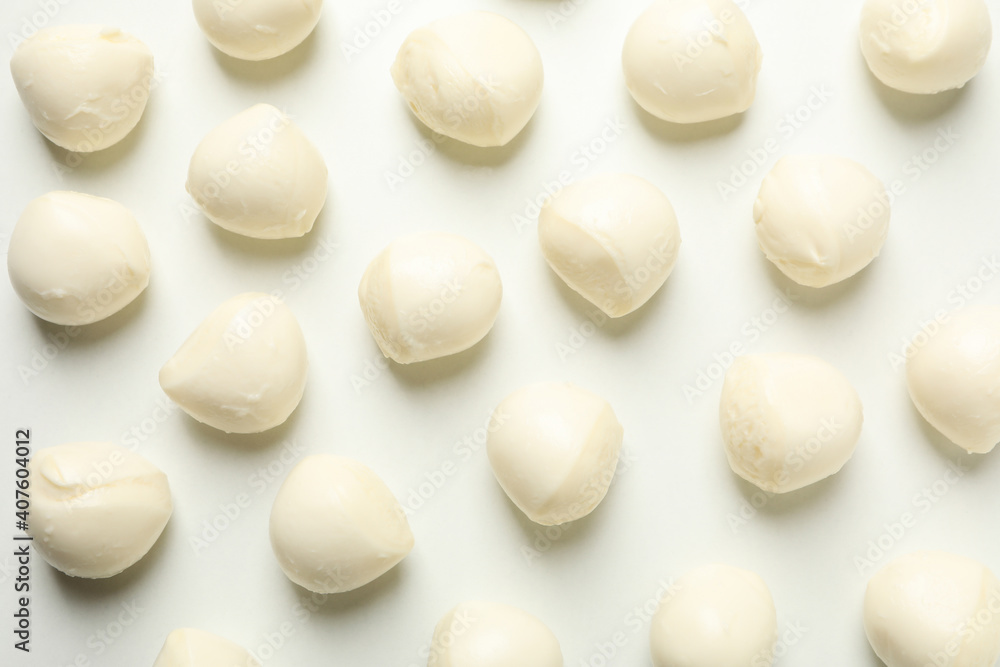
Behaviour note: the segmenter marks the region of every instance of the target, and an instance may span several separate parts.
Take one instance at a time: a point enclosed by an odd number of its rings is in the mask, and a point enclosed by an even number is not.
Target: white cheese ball
[[[1000,582],[986,566],[968,558],[940,551],[914,552],[893,560],[874,575],[868,583],[864,601],[864,623],[866,633],[873,650],[888,667],[925,667],[930,664],[945,667],[992,667],[1000,656]]]
[[[472,347],[488,334],[497,316],[502,298],[502,284],[494,261],[481,247],[459,236],[445,233],[425,232],[395,239],[368,265],[359,287],[359,301],[370,330],[383,354],[398,363],[405,364],[430,360],[457,353]]]
[[[319,21],[323,0],[193,0],[193,7],[196,20],[211,44],[227,55],[244,60],[258,61],[277,57],[293,49],[307,38]]]
[[[113,27],[94,25],[66,25],[42,29],[21,43],[12,56],[10,66],[16,88],[36,128],[54,144],[71,151],[85,153],[102,150],[119,142],[137,125],[145,108],[154,76],[152,53],[142,41]]]
[[[549,628],[536,617],[520,609],[503,604],[480,601],[468,601],[460,604],[444,615],[435,628],[429,652],[427,667],[563,667],[564,663],[558,640]]]
[[[626,84],[635,101],[653,116],[674,123],[696,123],[715,120],[746,111],[755,99],[756,83],[763,55],[752,27],[744,14],[732,0],[657,0],[642,13],[629,30],[623,49],[622,60]]]
[[[398,51],[391,73],[395,85],[417,117],[434,132],[480,147],[502,146],[511,141],[528,123],[540,102],[544,78],[541,57],[531,38],[518,26],[506,18],[490,12],[476,11],[437,20],[410,33]]]
[[[29,527],[34,547],[50,565],[70,576],[96,579],[114,576],[140,560],[158,539],[172,513],[172,502],[166,475],[146,459],[131,451],[107,442],[73,442],[36,451],[29,463],[31,493]]]
[[[209,219],[224,229],[253,238],[272,239],[300,237],[309,232],[325,202],[327,193],[328,171],[322,155],[306,136],[283,112],[268,104],[258,104],[229,119],[209,132],[198,145],[190,161],[186,189]]]
[[[652,184],[636,176],[625,174],[608,174],[571,184],[545,203],[538,217],[538,233],[542,251],[551,268],[572,288],[611,317],[620,317],[628,314],[643,306],[664,283],[675,265],[681,240],[677,219],[669,199]]]
[[[412,550],[414,539],[401,505],[381,479],[368,467],[356,461],[330,455],[314,455],[305,458],[292,470],[278,491],[270,517],[270,541],[280,567],[291,581],[313,592],[325,594],[351,591],[376,579],[398,564]]]
[[[904,92],[916,94],[931,94],[962,87],[980,71],[987,57],[992,42],[992,30],[989,12],[985,0],[867,0],[862,10],[860,25],[861,50],[873,74],[885,85]]]
[[[1000,305],[970,307],[950,314],[937,332],[929,336],[926,344],[917,348],[907,364],[907,380],[909,393],[917,409],[930,424],[958,446],[971,453],[989,453],[1000,441]]]
[[[228,640],[213,634],[195,629],[183,628],[172,631],[168,636],[152,667],[260,667],[260,663],[244,648]]]
[[[783,493],[796,490],[821,480],[839,471],[853,454],[863,423],[862,405],[856,392],[848,380],[833,366],[815,356],[794,354],[763,354],[738,357],[726,374],[720,401],[720,423],[728,461],[735,473],[769,493]]]
[[[285,303],[272,295],[261,293],[244,293],[228,300],[215,309],[195,330],[174,355],[160,370],[159,381],[163,391],[189,415],[200,422],[229,433],[257,433],[273,428],[285,422],[298,405],[304,392],[308,367],[305,339],[294,315]]]
[[[727,565],[713,564],[700,567],[684,575],[664,596],[651,622],[650,645],[654,667],[768,667],[773,664],[774,648],[777,637],[777,619],[775,606],[767,585],[758,574]]]
[[[129,210],[118,202],[77,192],[54,191],[32,200],[23,211],[10,237],[7,260],[9,276],[15,292],[29,310],[42,319],[60,325],[85,325],[107,318],[131,303],[148,285],[151,267],[149,246],[141,228]]]
[[[488,457],[496,479],[514,504],[534,522],[544,525],[558,525],[581,518],[591,513],[604,498],[614,477],[623,439],[623,429],[609,403],[597,395],[568,383],[542,382],[523,387],[506,397],[493,412],[492,423],[497,427],[490,432],[487,442]]]
[[[849,159],[832,155],[794,155],[781,158],[764,178],[753,209],[753,214],[759,246],[769,260],[788,277],[799,284],[811,287],[825,287],[847,279],[863,269],[878,255],[887,236],[890,218],[890,202],[884,184],[862,165]]]

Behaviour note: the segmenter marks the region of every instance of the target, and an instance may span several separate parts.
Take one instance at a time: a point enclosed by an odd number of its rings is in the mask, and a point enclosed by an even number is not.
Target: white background
[[[860,1],[753,0],[745,5],[765,53],[755,104],[743,117],[694,128],[670,127],[640,112],[625,90],[620,69],[621,41],[646,0],[412,0],[349,61],[340,49],[387,1],[329,2],[316,33],[294,52],[273,62],[242,63],[216,53],[198,30],[188,3],[63,0],[51,21],[39,13],[40,0],[4,0],[0,25],[5,58],[26,23],[113,23],[147,41],[162,76],[139,127],[119,145],[64,169],[68,155],[35,132],[8,75],[0,75],[2,247],[26,202],[54,188],[112,197],[132,209],[148,236],[155,266],[151,284],[140,300],[109,320],[87,327],[34,375],[21,377],[60,329],[32,317],[6,285],[0,291],[3,333],[0,536],[13,536],[14,429],[31,428],[35,448],[91,438],[130,444],[169,475],[176,510],[162,538],[142,562],[109,581],[68,578],[33,558],[33,654],[15,654],[3,629],[4,665],[150,665],[170,629],[190,625],[221,634],[268,657],[267,665],[415,666],[439,616],[462,599],[485,598],[517,605],[541,617],[560,638],[567,664],[649,665],[647,626],[632,610],[655,599],[661,583],[707,561],[725,561],[760,573],[773,591],[781,626],[804,628],[778,665],[877,665],[862,630],[861,604],[867,576],[854,561],[907,511],[917,521],[875,563],[922,547],[954,550],[1000,569],[1000,456],[966,457],[920,420],[889,357],[935,312],[960,305],[966,284],[975,303],[998,302],[1000,279],[976,283],[977,272],[998,255],[1000,58],[996,52],[967,89],[922,99],[886,90],[869,75],[856,44]],[[746,505],[765,498],[729,471],[717,427],[718,380],[690,399],[683,393],[735,342],[750,352],[797,351],[818,354],[843,370],[860,392],[867,417],[856,455],[839,475],[799,492],[769,500],[751,517]],[[360,591],[328,598],[307,619],[293,608],[308,596],[284,577],[269,550],[266,519],[283,474],[282,450],[292,440],[303,451],[349,455],[370,465],[403,501],[448,460],[457,470],[410,518],[417,546],[399,567]],[[445,141],[393,191],[385,178],[430,135],[411,116],[387,74],[396,50],[410,29],[468,7],[499,11],[522,25],[538,43],[546,69],[546,89],[533,122],[504,149],[480,150]],[[520,227],[513,220],[564,169],[576,178],[608,171],[633,171],[663,188],[677,208],[683,239],[679,263],[662,291],[638,313],[598,327],[587,325],[592,308],[550,273],[537,246],[533,221]],[[603,505],[547,543],[495,484],[482,449],[465,459],[456,443],[473,438],[501,398],[524,383],[565,378],[605,395],[624,424],[626,460]],[[839,152],[862,162],[885,181],[903,183],[884,253],[854,280],[820,291],[796,287],[771,267],[756,247],[750,212],[759,181],[778,155],[773,154],[725,201],[716,186],[770,138],[786,152]],[[204,316],[239,291],[281,289],[305,331],[312,366],[304,400],[286,425],[257,436],[226,436],[177,412],[163,414],[156,372]],[[492,334],[471,351],[438,362],[384,369],[357,304],[356,287],[367,262],[395,236],[428,228],[460,233],[494,255],[504,280],[504,303]],[[259,101],[285,109],[320,148],[330,167],[330,197],[313,232],[299,241],[256,241],[221,231],[193,211],[184,187],[188,159],[200,138],[219,122]],[[251,502],[207,548],[196,553],[190,541],[241,493]],[[14,601],[9,556],[0,556],[0,628],[10,627]],[[108,646],[97,633],[114,632],[124,603],[139,606],[138,617]],[[815,111],[804,107],[814,86],[832,93]],[[955,460],[969,471],[953,486],[941,481]],[[283,626],[292,633],[272,656],[265,643]],[[623,639],[614,659],[601,663],[599,644]],[[914,497],[936,484],[941,496],[929,509]],[[775,320],[767,310],[784,293],[793,305]],[[257,485],[255,471],[272,464],[279,481]],[[948,130],[958,136],[943,153],[932,146]],[[314,260],[322,242],[336,245],[326,262]],[[936,162],[924,171],[911,158],[926,152]],[[601,130],[616,123],[623,131],[604,144]],[[806,120],[796,129],[782,118],[797,113]],[[569,15],[552,25],[561,6]]]

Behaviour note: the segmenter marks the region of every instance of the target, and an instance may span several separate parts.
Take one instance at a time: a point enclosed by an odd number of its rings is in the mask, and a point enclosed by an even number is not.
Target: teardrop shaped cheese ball
[[[726,374],[720,402],[720,421],[727,459],[735,473],[769,493],[783,493],[796,490],[821,480],[839,471],[853,454],[863,423],[862,405],[856,392],[847,379],[833,366],[815,356],[794,354],[764,354],[739,356]]]
[[[503,604],[480,601],[468,601],[458,605],[447,613],[436,626],[431,643],[427,667],[563,667],[564,663],[558,640],[549,628],[536,617],[520,609]]]
[[[35,548],[50,565],[70,576],[96,579],[114,576],[140,560],[158,539],[172,513],[172,502],[166,475],[143,457],[122,447],[105,442],[74,442],[38,450],[28,464],[31,493],[29,530]]]
[[[868,583],[864,601],[864,623],[866,633],[873,650],[888,667],[924,667],[928,665],[946,665],[950,667],[992,667],[1000,656],[1000,582],[987,566],[971,559],[941,551],[923,551],[905,555],[892,561],[876,573]]]
[[[285,303],[276,297],[262,293],[244,293],[228,300],[215,309],[195,330],[175,354],[160,370],[159,381],[163,391],[189,415],[202,423],[230,433],[257,433],[273,428],[285,422],[301,401],[306,381],[308,362],[304,337],[295,316]]]
[[[228,640],[213,634],[195,629],[184,628],[171,631],[152,667],[260,667],[260,663],[244,648]]]
[[[118,202],[77,192],[54,191],[32,200],[23,211],[10,237],[7,261],[9,274],[13,288],[26,307],[37,316],[52,323],[72,326],[89,324],[109,317],[131,303],[148,285],[151,267],[149,246],[141,229],[130,211]]]
[[[604,498],[614,477],[623,438],[623,429],[609,404],[601,397],[568,383],[543,382],[525,386],[506,397],[494,411],[492,421],[496,426],[487,439],[487,453],[496,479],[514,504],[534,522],[544,525],[558,525],[581,518],[591,513]]]
[[[326,200],[328,173],[323,156],[299,128],[281,111],[269,104],[258,104],[229,119],[209,132],[199,144],[190,161],[186,189],[209,219],[224,229],[253,238],[270,239],[301,237],[310,231]]]
[[[19,45],[11,58],[10,67],[16,88],[36,128],[51,142],[70,151],[86,153],[105,149],[121,141],[138,124],[146,105],[154,75],[152,53],[142,41],[116,28],[97,25],[66,25],[42,29]]]
[[[651,622],[650,645],[654,667],[768,667],[773,664],[774,648],[777,637],[777,621],[775,605],[767,585],[757,574],[727,565],[713,564],[700,567],[682,576],[663,599]]]
[[[276,496],[270,518],[270,539],[274,553],[281,568],[291,581],[313,592],[325,594],[351,591],[375,580],[399,563],[412,550],[414,539],[402,508],[387,486],[370,468],[356,461],[330,455],[313,455],[305,458],[290,472]]]
[[[622,60],[626,84],[635,101],[649,113],[665,121],[686,124],[716,120],[746,111],[754,101],[757,79],[763,56],[752,26],[733,0],[657,0],[642,13],[629,30],[623,49]]]
[[[980,71],[987,57],[992,42],[992,28],[987,3],[982,0],[867,0],[862,10],[860,25],[861,50],[872,73],[885,85],[907,93],[930,94],[962,87]]]
[[[570,185],[546,202],[539,215],[538,230],[542,251],[551,268],[572,288],[612,318],[629,314],[645,304],[667,279],[675,264],[681,240],[676,216],[668,197],[647,181],[629,174],[607,174]]]
[[[916,350],[907,365],[907,382],[910,395],[917,409],[930,424],[958,446],[971,453],[989,453],[1000,441],[1000,306],[974,306],[951,313],[936,333],[928,336],[927,342]]]
[[[878,255],[887,236],[890,218],[889,198],[883,183],[862,165],[846,158],[832,155],[794,155],[781,158],[763,180],[753,211],[757,237],[761,250],[787,277],[800,284],[811,287],[825,287],[849,278],[863,269]]]
[[[244,60],[258,61],[277,57],[293,49],[307,38],[319,21],[323,0],[193,0],[194,14],[200,27],[212,45],[227,55]]]
[[[399,238],[391,243],[370,263],[363,276],[359,288],[360,304],[371,332],[383,354],[398,363],[405,364],[430,360],[454,354],[472,347],[488,334],[498,314],[502,296],[502,284],[494,261],[482,248],[461,236],[436,232],[425,232]]]
[[[391,73],[395,85],[417,117],[434,132],[480,147],[502,146],[508,143],[527,125],[540,101],[544,77],[541,57],[533,41],[520,27],[502,16],[489,12],[476,11],[440,19],[410,33],[398,51]]]

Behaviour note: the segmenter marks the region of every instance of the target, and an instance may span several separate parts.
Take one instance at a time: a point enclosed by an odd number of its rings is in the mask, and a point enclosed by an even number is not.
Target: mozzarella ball
[[[989,12],[985,0],[867,0],[862,10],[860,25],[861,50],[871,71],[885,85],[907,93],[930,94],[962,87],[980,71],[987,57],[992,42],[992,30]]]
[[[478,147],[502,146],[511,141],[528,123],[540,101],[544,78],[541,57],[531,38],[518,26],[502,16],[490,12],[476,11],[437,20],[410,33],[402,45],[391,68],[393,81],[415,115],[432,131]]]
[[[564,663],[558,640],[549,628],[534,616],[518,608],[492,602],[471,601],[460,604],[448,612],[436,626],[431,643],[427,667],[563,667]]]
[[[937,551],[914,552],[893,560],[874,575],[868,583],[864,601],[864,623],[867,636],[874,651],[888,667],[924,667],[928,665],[945,665],[949,667],[992,667],[1000,656],[1000,582],[985,565],[964,557]]]
[[[927,337],[927,342],[915,350],[907,365],[907,380],[909,393],[917,409],[930,424],[958,446],[971,453],[989,453],[1000,440],[1000,306],[975,306],[951,313],[937,331]]]
[[[38,450],[29,462],[29,476],[31,489],[29,530],[35,548],[50,565],[70,576],[97,579],[114,576],[140,560],[158,539],[172,513],[171,494],[165,474],[139,454],[107,442],[74,442]]]
[[[224,229],[253,238],[270,239],[300,237],[309,232],[326,200],[328,171],[322,155],[299,128],[281,111],[269,104],[258,104],[236,115],[210,131],[199,144],[190,161],[186,189],[209,219]]]
[[[879,253],[887,235],[890,218],[890,199],[882,182],[863,166],[846,158],[829,155],[794,155],[781,158],[763,180],[753,211],[758,244],[769,260],[788,277],[799,284],[811,287],[825,287],[849,278],[867,266]]]
[[[539,215],[538,230],[542,251],[551,268],[572,288],[612,318],[629,314],[644,305],[664,283],[674,267],[681,240],[676,216],[668,198],[652,184],[638,177],[626,174],[608,174],[570,185],[546,202]]]
[[[159,381],[163,391],[189,415],[200,422],[229,433],[257,433],[273,428],[285,422],[301,401],[306,381],[308,362],[304,337],[295,316],[282,300],[265,293],[244,293],[228,300],[215,309],[195,330],[175,354],[160,370]]]
[[[197,629],[184,628],[171,631],[152,667],[259,667],[260,663],[244,648],[224,638]]]
[[[720,421],[726,454],[733,471],[746,480],[771,493],[785,493],[807,486],[838,472],[853,454],[863,423],[862,405],[856,392],[847,379],[833,366],[814,356],[794,354],[763,354],[738,357],[726,374],[720,402]]]
[[[67,25],[42,29],[19,45],[12,56],[10,66],[16,88],[36,128],[51,142],[70,151],[86,153],[105,149],[121,141],[138,123],[145,108],[154,76],[152,53],[142,41],[115,28],[97,25]]]
[[[459,236],[444,233],[426,232],[396,239],[368,265],[359,287],[359,301],[370,330],[383,354],[400,364],[425,361],[457,353],[472,347],[486,336],[492,327],[498,313],[502,297],[502,285],[494,260],[479,246]]]
[[[54,191],[32,200],[22,213],[10,237],[7,260],[9,276],[15,292],[29,310],[42,319],[60,325],[85,325],[107,318],[131,303],[147,287],[151,268],[149,248],[144,234],[130,211],[116,201],[74,192]]]
[[[307,38],[319,21],[323,0],[193,0],[193,7],[196,20],[211,44],[227,55],[244,60],[258,61],[277,57],[293,49]]]
[[[568,383],[543,382],[526,386],[507,396],[494,411],[491,423],[493,427],[487,441],[488,457],[496,479],[514,504],[534,522],[544,525],[558,525],[581,518],[591,513],[604,498],[614,477],[623,438],[623,429],[609,404],[599,396]]]
[[[291,581],[311,591],[324,594],[351,591],[376,579],[399,563],[412,550],[414,539],[401,506],[384,482],[367,466],[349,459],[328,455],[314,455],[305,458],[290,472],[276,496],[270,518],[270,541],[280,567]]]
[[[753,102],[762,58],[760,46],[748,19],[732,0],[657,0],[642,13],[629,30],[623,49],[622,60],[626,84],[635,101],[646,111],[660,119],[675,123],[696,123],[720,119],[746,111]]]
[[[768,587],[757,574],[727,565],[714,564],[700,567],[684,575],[665,595],[651,622],[650,645],[654,667],[763,667],[772,665],[777,634],[776,610]]]

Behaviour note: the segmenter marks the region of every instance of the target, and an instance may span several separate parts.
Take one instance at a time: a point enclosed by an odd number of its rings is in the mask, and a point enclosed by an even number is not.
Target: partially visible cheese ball
[[[520,609],[503,604],[479,601],[468,601],[460,604],[448,612],[436,626],[431,643],[427,667],[563,667],[564,663],[558,640],[549,628],[536,617]]]
[[[811,287],[825,287],[849,278],[867,266],[879,253],[888,233],[890,214],[890,199],[882,182],[862,165],[846,158],[832,155],[794,155],[781,158],[763,180],[753,211],[757,237],[761,250],[785,275],[799,284]]]
[[[190,161],[186,189],[209,219],[226,230],[257,239],[275,239],[300,237],[309,232],[326,200],[328,171],[322,155],[301,130],[282,112],[269,104],[258,104],[229,119],[209,132],[198,145]]]
[[[725,377],[720,403],[720,422],[727,458],[734,472],[764,490],[773,493],[791,492],[819,481],[839,471],[853,454],[863,423],[862,405],[856,392],[848,380],[833,366],[815,356],[794,354],[744,355],[736,359]]]
[[[107,318],[131,303],[148,285],[151,267],[149,246],[142,230],[130,211],[118,202],[77,192],[54,191],[32,200],[22,213],[10,237],[7,260],[9,276],[15,292],[32,313],[45,320],[60,325],[85,325]]]
[[[541,57],[531,38],[518,26],[506,18],[490,12],[476,11],[437,20],[412,32],[403,43],[391,68],[393,81],[415,115],[434,132],[480,147],[502,146],[510,142],[528,123],[540,101],[544,78]]]
[[[320,17],[323,0],[193,0],[193,8],[197,22],[212,45],[227,55],[244,60],[258,61],[277,57],[293,49],[306,39],[316,26]]]
[[[168,636],[152,667],[260,667],[260,663],[244,648],[230,641],[216,635],[196,629],[184,628],[172,631]]]
[[[412,550],[414,539],[401,505],[381,479],[368,467],[356,461],[330,455],[313,455],[305,458],[291,471],[279,490],[274,502],[270,518],[270,541],[280,567],[291,581],[311,591],[324,594],[352,591],[376,579],[399,563]]]
[[[925,344],[917,348],[907,365],[907,382],[910,396],[918,410],[929,423],[955,444],[971,453],[989,453],[1000,441],[1000,306],[973,306],[951,313],[937,332],[929,336]]]
[[[387,246],[368,266],[359,285],[359,301],[370,330],[383,354],[400,364],[425,361],[461,352],[473,346],[485,337],[492,327],[498,313],[502,297],[502,284],[494,261],[482,248],[464,238],[447,233],[425,232],[399,238]]]
[[[746,111],[754,101],[757,79],[763,56],[752,27],[744,14],[732,0],[657,0],[642,13],[629,30],[623,49],[622,60],[626,84],[635,101],[647,112],[665,121],[686,124],[716,120]]]
[[[506,397],[494,411],[492,421],[495,426],[487,439],[487,453],[495,477],[513,503],[534,522],[544,525],[558,525],[579,519],[591,513],[604,498],[614,477],[623,439],[623,429],[609,403],[599,396],[569,383],[542,382],[523,387]]]
[[[231,433],[255,433],[264,431],[284,423],[300,402],[306,382],[308,363],[305,341],[300,327],[293,313],[282,300],[265,293],[244,293],[228,300],[215,309],[195,330],[174,355],[160,370],[159,381],[164,392],[194,419],[213,427]]]
[[[862,10],[860,25],[861,50],[872,73],[885,85],[907,93],[930,94],[962,87],[980,71],[987,57],[992,42],[992,30],[990,16],[985,0],[867,0]]]
[[[137,125],[145,108],[154,76],[152,53],[142,41],[116,28],[97,25],[66,25],[42,29],[19,45],[11,58],[10,67],[16,88],[36,128],[54,144],[71,151],[85,153],[102,150],[119,142]]]
[[[777,619],[775,606],[767,585],[757,574],[727,565],[713,564],[700,567],[686,574],[667,592],[651,622],[650,645],[654,667],[768,667],[774,663],[774,648],[777,638]]]
[[[924,667],[929,664],[950,667],[992,667],[1000,656],[1000,581],[985,565],[971,559],[940,551],[914,552],[893,560],[874,575],[868,583],[864,601],[864,624],[866,633],[873,650],[888,667]]]
[[[681,240],[676,216],[668,197],[647,181],[629,174],[608,174],[569,185],[546,203],[539,214],[538,231],[542,251],[551,268],[572,288],[611,317],[621,317],[634,311],[646,303],[667,279],[675,264]]]
[[[31,489],[29,531],[35,548],[50,565],[70,576],[97,579],[114,576],[140,560],[158,539],[172,513],[172,502],[166,475],[146,459],[131,451],[108,442],[74,442],[42,449],[36,452],[28,464]]]

